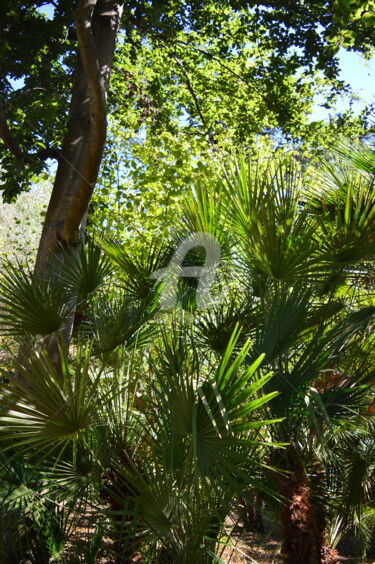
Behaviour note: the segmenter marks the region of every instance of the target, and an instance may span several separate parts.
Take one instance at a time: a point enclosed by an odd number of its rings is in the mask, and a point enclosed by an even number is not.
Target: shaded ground
[[[281,543],[277,539],[278,535],[276,530],[264,534],[246,531],[241,525],[234,527],[234,523],[229,517],[226,524],[227,533],[230,535],[229,542],[227,538],[223,539],[223,547],[225,542],[226,544],[220,557],[227,564],[238,564],[242,563],[253,564],[283,564],[283,559],[280,553]],[[94,529],[93,522],[95,513],[88,512],[80,521],[73,534],[74,542],[74,546],[81,546],[80,554],[86,552],[88,548],[88,543],[84,540],[92,536]],[[110,539],[104,537],[101,542],[102,550],[100,550],[101,556],[95,560],[96,564],[114,564],[113,553],[113,545]],[[354,558],[339,556],[338,560],[344,564],[375,564],[375,559],[369,560],[365,562],[358,558]],[[144,560],[140,554],[136,554],[131,562],[134,564],[153,564],[148,560]],[[71,544],[66,547],[64,553],[65,557],[70,557],[74,562],[74,556],[75,550]]]
[[[241,532],[241,538],[239,541],[235,534],[232,537],[233,548],[226,548],[221,558],[228,564],[237,564],[241,563],[256,564],[283,564],[283,559],[280,554],[281,543],[267,536],[249,532]],[[344,564],[375,564],[375,560],[371,560],[365,562],[361,559],[339,556],[338,560]]]
[[[278,564],[283,562],[280,552],[281,544],[275,540],[266,535],[262,535],[252,532],[239,531],[241,535],[233,534],[230,542],[232,546],[226,548],[221,558],[229,564],[238,564],[244,562],[254,564],[258,563],[265,564]]]

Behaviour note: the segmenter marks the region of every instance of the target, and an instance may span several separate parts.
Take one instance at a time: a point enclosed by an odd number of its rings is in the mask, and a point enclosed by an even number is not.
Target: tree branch
[[[121,13],[121,9],[115,0],[81,0],[75,14],[75,24],[78,42],[84,74],[87,84],[90,114],[88,142],[74,195],[65,219],[63,230],[61,236],[65,242],[74,241],[88,207],[97,178],[106,140],[107,123],[106,116],[106,100],[110,71],[112,66],[115,43]],[[95,34],[92,25],[94,20],[101,31]]]
[[[5,113],[5,108],[0,100],[0,137],[3,141],[6,146],[11,152],[18,160],[23,160],[26,156],[22,149],[12,134],[8,126]]]
[[[202,122],[202,124],[206,129],[206,120],[202,112],[198,98],[195,92],[193,87],[189,76],[184,66],[178,57],[173,52],[169,52],[169,54],[176,62],[181,69],[185,77],[187,87],[194,101],[195,106],[198,114]],[[213,143],[212,132],[207,129],[206,134],[208,137],[209,143],[212,144]]]
[[[252,82],[250,86],[249,80],[245,78],[231,69],[228,65],[224,64],[219,58],[207,51],[201,48],[196,45],[191,45],[184,41],[180,40],[176,40],[175,43],[182,45],[189,49],[194,50],[203,54],[212,60],[216,62],[223,68],[246,85],[249,89],[254,90],[259,96],[265,100],[267,99],[264,93],[262,93]]]
[[[31,159],[36,158],[40,160],[44,161],[48,159],[54,159],[58,160],[61,155],[61,154],[60,150],[52,147],[47,146],[46,148],[42,149],[40,149],[37,153],[33,153],[29,154],[29,158]]]
[[[5,106],[0,102],[0,139],[2,139],[5,145],[17,160],[30,164],[38,160],[44,161],[49,158],[53,159],[57,159],[59,155],[59,151],[58,150],[47,146],[46,148],[42,149],[35,153],[28,153],[24,152],[10,130],[6,118]]]
[[[244,77],[243,77],[231,69],[220,60],[219,58],[205,50],[201,48],[196,45],[191,45],[184,41],[180,40],[176,40],[176,43],[180,44],[190,49],[195,50],[203,54],[216,62],[223,68],[229,72],[231,74],[236,77],[241,81],[248,85],[248,80],[244,79]]]

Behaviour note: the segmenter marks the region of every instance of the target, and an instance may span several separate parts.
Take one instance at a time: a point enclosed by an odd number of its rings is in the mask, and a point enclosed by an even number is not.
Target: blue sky
[[[375,56],[370,61],[366,61],[358,54],[341,49],[339,53],[340,66],[341,68],[340,78],[350,85],[361,100],[355,102],[353,108],[356,112],[360,112],[363,107],[370,102],[375,102]],[[319,107],[318,102],[311,119],[316,120],[327,119],[330,114],[342,111],[348,108],[348,100],[338,100],[334,110],[329,110]]]

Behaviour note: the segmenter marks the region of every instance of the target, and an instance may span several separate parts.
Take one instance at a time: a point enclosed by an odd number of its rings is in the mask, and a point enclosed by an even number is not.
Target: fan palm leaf
[[[69,290],[61,278],[55,276],[51,273],[43,276],[38,273],[33,273],[30,269],[8,263],[3,263],[3,268],[0,280],[0,315],[1,331],[5,334],[15,337],[22,337],[26,335],[39,336],[45,336],[62,331],[70,319],[75,307]]]

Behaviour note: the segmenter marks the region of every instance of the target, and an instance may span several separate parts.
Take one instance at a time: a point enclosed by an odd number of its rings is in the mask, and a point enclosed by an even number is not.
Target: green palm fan
[[[281,159],[272,158],[267,161],[258,160],[253,162],[242,157],[228,170],[224,181],[225,205],[230,224],[236,235],[242,259],[247,263],[252,276],[257,277],[257,273],[275,280],[290,284],[297,281],[312,281],[322,267],[322,259],[319,249],[319,242],[316,238],[316,220],[309,215],[305,205],[301,172],[296,163],[291,158],[285,157]]]
[[[3,268],[0,280],[0,317],[1,331],[5,334],[19,338],[26,335],[39,336],[45,336],[60,332],[68,324],[75,307],[69,290],[61,277],[48,273],[44,275],[40,273],[33,273],[30,268],[3,262]]]
[[[45,350],[37,351],[30,351],[29,356],[16,364],[22,378],[22,382],[10,375],[10,382],[2,384],[1,409],[0,413],[1,431],[4,438],[11,439],[12,444],[26,448],[31,445],[46,452],[51,448],[55,453],[62,452],[70,444],[76,445],[79,438],[98,421],[96,395],[101,376],[101,369],[93,372],[91,366],[91,346],[77,347],[75,360],[72,366],[65,347],[60,346],[60,366],[58,371]],[[73,448],[72,457],[76,457],[76,448]]]
[[[173,253],[172,247],[167,243],[155,241],[147,244],[135,254],[126,246],[115,240],[107,239],[99,243],[101,248],[117,268],[120,279],[119,283],[127,296],[142,300],[149,298],[152,293],[157,291],[157,285],[155,289],[155,281],[149,276],[158,270],[167,266]]]
[[[137,300],[122,293],[113,295],[103,295],[97,297],[94,304],[87,313],[86,320],[82,330],[94,339],[94,348],[95,354],[110,353],[120,348],[131,350],[136,346],[141,347],[151,343],[157,328],[152,321],[156,313],[157,302],[150,295],[150,299]]]
[[[361,146],[353,147],[351,154],[345,145],[338,145],[334,152],[334,159],[330,162],[324,162],[314,173],[309,185],[311,211],[321,218],[319,233],[323,242],[323,248],[333,268],[337,270],[341,269],[345,274],[365,259],[369,259],[375,255],[375,229],[374,224],[375,214],[374,158],[366,148]]]
[[[228,221],[226,217],[226,210],[224,204],[224,195],[221,182],[218,178],[215,183],[210,178],[204,182],[196,183],[185,198],[184,207],[184,212],[180,221],[181,227],[183,233],[205,233],[213,235],[220,245],[221,253],[221,258],[227,261],[231,257],[235,240],[228,229]]]
[[[268,395],[262,394],[262,385],[271,378],[268,373],[261,377],[256,375],[261,359],[246,368],[244,362],[251,343],[246,344],[236,353],[240,331],[236,328],[220,362],[206,367],[201,363],[193,334],[186,329],[176,327],[164,332],[163,341],[151,363],[154,378],[150,407],[143,422],[148,464],[144,465],[141,456],[129,457],[116,466],[117,471],[139,502],[139,521],[150,536],[158,540],[163,547],[165,561],[178,562],[209,562],[216,559],[217,543],[226,515],[230,512],[236,496],[257,482],[266,449],[259,431],[276,422],[262,419],[262,409],[278,392]],[[124,485],[119,485],[117,493],[119,498]],[[270,493],[265,484],[263,489]]]
[[[94,239],[89,238],[86,243],[80,242],[78,249],[74,249],[62,250],[55,260],[54,263],[59,271],[62,282],[66,284],[70,292],[77,297],[78,302],[87,299],[88,295],[93,294],[98,290],[103,287],[112,274],[113,268],[111,262]]]

